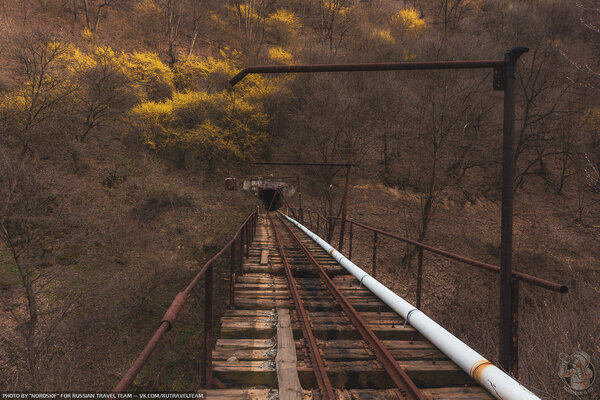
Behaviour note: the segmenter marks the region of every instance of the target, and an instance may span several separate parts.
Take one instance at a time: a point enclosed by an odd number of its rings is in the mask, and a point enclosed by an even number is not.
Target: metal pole
[[[245,258],[248,259],[249,257],[249,249],[250,245],[249,234],[249,229],[247,224],[246,223],[244,230],[245,228]]]
[[[328,229],[327,236],[328,242],[331,242],[333,235],[333,218],[330,216],[328,216]]]
[[[418,251],[418,264],[417,277],[416,300],[416,308],[419,309],[421,308],[422,285],[423,265],[423,248],[419,246]]]
[[[319,236],[320,220],[319,214],[317,212],[316,216],[317,222],[317,227],[316,232],[317,236]]]
[[[235,309],[235,241],[231,243],[230,252],[230,274],[229,297],[229,304],[228,309]]]
[[[204,372],[205,388],[210,389],[212,386],[212,379],[213,375],[212,368],[212,314],[213,269],[212,265],[206,270],[205,281],[204,325]]]
[[[505,80],[504,103],[503,134],[502,179],[501,243],[501,255],[500,260],[501,264],[500,279],[500,324],[499,363],[505,371],[512,371],[512,353],[513,341],[512,334],[513,330],[512,326],[511,301],[512,269],[513,210],[514,160],[515,101],[515,85],[517,69],[517,59],[530,49],[523,47],[515,47],[505,52]]]
[[[511,361],[511,370],[509,371],[513,378],[518,380],[518,322],[519,294],[519,279],[513,279],[512,281],[511,292],[512,308],[511,312],[512,316],[512,338]]]
[[[343,250],[345,227],[346,218],[347,214],[347,209],[349,190],[349,184],[350,180],[352,159],[352,155],[350,155],[348,160],[347,169],[347,173],[346,177],[344,193],[342,210],[340,232],[339,251],[341,252]]]
[[[298,188],[298,192],[299,210],[298,212],[299,222],[303,224],[303,213],[302,202],[301,183],[301,179],[299,173],[297,176]]]
[[[239,276],[243,275],[243,261],[244,235],[244,228],[240,231],[239,242],[239,256],[238,261],[239,265],[238,272],[238,276]]]
[[[349,237],[349,257],[350,261],[352,259],[353,237],[353,225],[351,221],[350,224],[349,230],[350,228]]]
[[[372,277],[375,278],[376,274],[376,262],[377,242],[377,232],[374,232],[373,241],[373,245],[372,264]]]

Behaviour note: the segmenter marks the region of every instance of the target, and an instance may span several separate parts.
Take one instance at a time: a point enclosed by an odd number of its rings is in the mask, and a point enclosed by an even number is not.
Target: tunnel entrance
[[[280,208],[283,203],[280,189],[276,188],[262,188],[260,192],[260,197],[263,201],[266,208],[270,211],[274,211]]]

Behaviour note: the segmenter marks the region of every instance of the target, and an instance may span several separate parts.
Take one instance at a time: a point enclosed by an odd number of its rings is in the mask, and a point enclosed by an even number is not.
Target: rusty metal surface
[[[419,247],[418,252],[418,263],[417,276],[416,299],[416,307],[417,309],[421,309],[422,286],[423,266],[423,249]]]
[[[213,325],[213,272],[214,268],[212,263],[207,270],[205,276],[205,284],[204,315],[204,358],[203,362],[204,368],[204,384],[205,388],[210,389],[212,388],[213,379],[212,366],[212,347]]]
[[[327,274],[323,267],[318,263],[312,254],[300,240],[290,227],[278,215],[279,220],[315,269],[321,280],[329,291],[340,305],[352,323],[372,349],[375,355],[382,365],[400,392],[406,399],[425,400],[425,397],[406,373],[399,365],[388,350],[383,344],[364,320]]]
[[[318,345],[311,328],[310,324],[310,320],[302,302],[299,291],[298,291],[295,278],[293,276],[290,265],[277,229],[271,217],[268,217],[273,230],[276,243],[280,254],[282,258],[285,272],[288,282],[289,287],[295,307],[299,317],[303,335],[308,345],[309,353],[316,379],[322,395],[324,399],[335,400],[335,393],[326,371],[325,365],[319,351]]]
[[[176,296],[171,304],[165,313],[161,322],[161,323],[165,322],[168,323],[168,330],[170,330],[176,319],[179,313],[185,302],[187,296],[184,292],[179,292]]]
[[[344,188],[344,193],[342,202],[341,213],[341,218],[340,235],[339,244],[340,252],[343,248],[344,242],[345,224],[347,216],[348,201],[349,193],[352,159],[352,155],[350,155],[347,165],[347,170],[345,183]]]
[[[329,167],[346,167],[349,165],[346,163],[321,163],[299,162],[254,162],[253,165],[264,165],[287,166],[308,166]],[[356,166],[354,163],[349,166]]]
[[[291,73],[324,72],[341,72],[364,71],[387,71],[410,70],[437,70],[460,69],[472,69],[501,68],[506,64],[506,60],[476,60],[472,61],[442,61],[418,62],[367,63],[341,64],[313,64],[291,65],[274,65],[253,66],[245,68],[228,81],[233,87],[247,75],[255,73]]]
[[[256,222],[258,215],[257,209],[248,216],[244,222],[238,229],[233,237],[217,254],[207,261],[194,278],[182,292],[178,293],[164,315],[159,326],[144,348],[113,390],[114,393],[124,393],[137,376],[156,347],[162,337],[173,325],[184,304],[192,290],[206,273],[210,268],[210,273],[206,280],[206,287],[210,293],[206,294],[205,302],[210,294],[210,310],[208,310],[206,315],[210,316],[211,331],[212,329],[212,264],[224,253],[233,246],[237,238],[240,237],[240,243],[244,235],[241,233],[250,225],[253,230],[256,226]],[[205,351],[205,358],[204,362],[211,372],[212,366],[212,360],[206,358],[207,354]],[[210,336],[211,332],[207,332],[209,333],[208,343],[213,339]],[[206,383],[211,386],[212,381]],[[240,250],[240,260],[241,258],[241,248]],[[204,342],[207,343],[206,337]],[[213,349],[211,348],[208,353]]]

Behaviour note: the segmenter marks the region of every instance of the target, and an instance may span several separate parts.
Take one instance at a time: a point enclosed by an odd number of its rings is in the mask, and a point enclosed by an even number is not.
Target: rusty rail
[[[282,258],[285,272],[294,304],[299,316],[302,331],[308,345],[310,358],[312,363],[315,376],[322,395],[324,399],[332,400],[335,399],[334,389],[328,376],[326,370],[316,339],[312,331],[310,319],[302,302],[300,294],[297,287],[296,281],[292,273],[291,268],[277,229],[271,217],[268,218],[272,227],[279,252]]]
[[[235,276],[235,242],[239,241],[239,265],[241,271],[242,260],[244,256],[244,244],[246,248],[246,258],[248,248],[254,237],[258,216],[258,209],[249,215],[238,229],[233,237],[218,253],[208,260],[184,290],[177,294],[164,315],[158,328],[131,366],[113,390],[114,393],[122,393],[126,391],[143,367],[164,334],[171,329],[191,291],[197,285],[201,278],[205,277],[204,336],[204,379],[206,388],[211,388],[213,383],[212,370],[212,350],[213,288],[213,264],[218,259],[228,250],[230,250],[230,285]],[[229,307],[233,307],[233,296],[229,296]]]
[[[380,362],[399,391],[402,397],[411,400],[425,400],[425,397],[419,389],[397,362],[389,351],[339,289],[303,243],[287,224],[278,215],[278,219],[305,255],[318,274],[321,280],[333,297],[339,304],[354,326],[359,332],[365,341],[370,346],[379,362]]]

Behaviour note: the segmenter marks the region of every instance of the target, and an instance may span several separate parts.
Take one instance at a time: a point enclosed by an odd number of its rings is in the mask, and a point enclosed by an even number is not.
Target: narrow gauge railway
[[[260,216],[254,240],[248,251],[249,257],[244,261],[243,275],[238,276],[234,286],[234,305],[221,320],[220,334],[212,355],[213,374],[221,389],[200,390],[210,399],[493,399],[490,394],[402,318],[363,286],[323,249],[297,227],[274,212]]]

